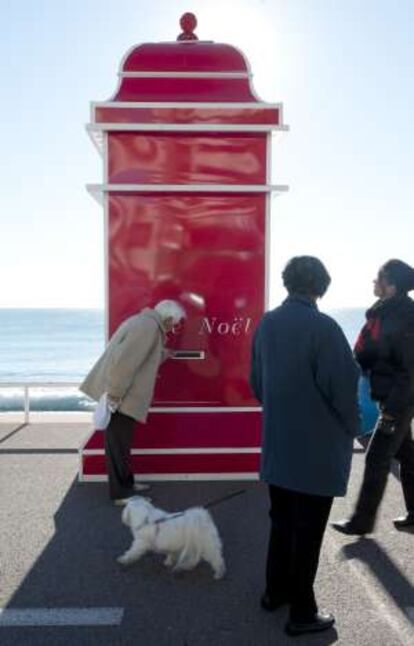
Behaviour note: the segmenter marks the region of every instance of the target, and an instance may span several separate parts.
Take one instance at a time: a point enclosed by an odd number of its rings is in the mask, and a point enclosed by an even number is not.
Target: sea
[[[30,388],[30,410],[35,411],[91,411],[95,405],[75,387],[58,386],[59,383],[80,383],[104,349],[104,314],[102,310],[82,309],[0,309],[0,411],[7,412],[24,410],[24,397],[22,387],[14,384],[31,384],[44,383],[55,384],[50,387],[42,387]],[[5,387],[1,385],[5,383],[12,385]]]
[[[24,407],[24,396],[21,384],[54,384],[48,387],[42,385],[30,388],[30,410],[35,411],[91,411],[94,406],[90,400],[79,392],[77,388],[57,384],[80,383],[104,349],[104,314],[103,310],[81,309],[0,309],[0,412],[22,411]],[[350,344],[354,343],[359,330],[364,321],[364,310],[356,308],[344,308],[325,312],[332,316],[341,326]]]

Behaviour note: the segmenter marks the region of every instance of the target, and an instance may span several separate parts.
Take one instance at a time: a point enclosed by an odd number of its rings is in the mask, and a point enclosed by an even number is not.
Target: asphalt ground
[[[164,568],[161,557],[148,555],[131,568],[124,569],[114,560],[131,544],[129,530],[120,523],[121,510],[109,502],[105,483],[77,484],[78,457],[75,451],[89,432],[88,424],[49,422],[19,428],[0,425],[0,607],[7,610],[0,617],[0,644],[18,646],[103,645],[113,646],[263,646],[291,644],[365,646],[394,646],[414,644],[413,622],[414,618],[414,533],[395,531],[391,519],[405,510],[397,474],[391,474],[375,534],[358,540],[327,529],[316,586],[319,605],[336,615],[336,628],[319,635],[290,638],[282,632],[288,614],[285,607],[272,614],[260,610],[258,602],[263,589],[264,569],[269,526],[267,491],[263,484],[239,482],[210,482],[153,483],[150,494],[156,506],[173,511],[204,503],[243,488],[245,493],[211,509],[224,544],[227,573],[223,580],[215,581],[207,565],[203,564],[191,572],[175,574]],[[9,626],[2,623],[10,610],[74,609],[79,617],[83,608],[99,615],[99,609],[116,612],[122,621],[114,626]],[[344,517],[352,508],[363,472],[363,453],[357,446],[348,497],[335,502],[331,519]]]

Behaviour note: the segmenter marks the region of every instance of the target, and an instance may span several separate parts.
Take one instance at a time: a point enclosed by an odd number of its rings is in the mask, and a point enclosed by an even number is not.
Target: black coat
[[[398,416],[408,408],[414,405],[414,303],[408,296],[404,295],[377,302],[366,313],[367,323],[362,329],[355,347],[355,356],[363,371],[368,374],[370,381],[372,398],[380,402],[387,413]]]
[[[265,314],[256,330],[253,343],[251,374],[251,385],[256,396],[263,406],[263,421],[261,479],[270,484],[305,493],[329,496],[345,495],[351,464],[353,438],[359,433],[359,414],[357,400],[357,386],[359,370],[353,358],[351,349],[342,331],[333,319],[320,312],[311,300],[299,296],[289,298],[279,307]]]

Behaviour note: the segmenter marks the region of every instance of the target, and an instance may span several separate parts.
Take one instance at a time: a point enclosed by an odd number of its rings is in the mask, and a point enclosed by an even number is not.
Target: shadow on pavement
[[[7,605],[12,608],[124,608],[123,624],[113,627],[84,627],[0,628],[4,644],[39,646],[73,644],[132,646],[138,643],[148,646],[268,646],[289,644],[293,641],[283,634],[283,629],[287,616],[286,608],[271,614],[262,611],[258,604],[263,585],[264,565],[268,536],[267,492],[264,486],[252,483],[219,482],[168,483],[154,484],[149,494],[159,507],[173,511],[205,503],[243,488],[247,493],[227,501],[211,510],[224,542],[227,574],[223,580],[215,581],[208,566],[204,563],[192,572],[173,574],[162,565],[162,557],[148,555],[132,568],[122,569],[115,560],[131,542],[129,530],[121,524],[121,509],[113,506],[107,498],[107,489],[105,484],[79,485],[73,482],[54,517],[55,533]],[[332,630],[322,634],[294,640],[301,643],[329,646],[338,640],[336,631]]]
[[[347,559],[357,559],[367,565],[372,573],[387,592],[393,599],[396,605],[402,608],[405,608],[414,606],[414,589],[410,581],[396,565],[390,557],[374,539],[370,538],[361,538],[355,542],[348,544],[343,547],[343,553]]]
[[[4,443],[5,442],[12,437],[21,430],[27,426],[27,423],[23,422],[23,423],[18,424],[14,427],[8,432],[0,437],[0,444]]]

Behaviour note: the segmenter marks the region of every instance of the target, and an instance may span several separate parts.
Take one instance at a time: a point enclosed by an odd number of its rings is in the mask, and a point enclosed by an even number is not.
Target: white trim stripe
[[[268,103],[259,101],[245,102],[159,102],[115,101],[91,101],[91,114],[95,108],[115,107],[113,108],[184,108],[208,108],[233,109],[237,108],[264,109],[278,109],[282,111],[283,103]]]
[[[190,72],[170,71],[166,72],[144,71],[122,71],[117,74],[121,78],[173,78],[196,79],[248,79],[252,78],[252,75],[246,72],[196,72],[198,71]]]
[[[188,448],[166,449],[131,449],[131,455],[208,455],[206,454],[213,455],[229,454],[233,455],[246,454],[260,454],[261,450],[257,447],[253,448],[200,448]],[[104,455],[104,449],[82,449],[82,455]]]
[[[165,406],[163,407],[150,407],[149,413],[159,413],[163,414],[170,413],[221,413],[255,413],[263,411],[260,406],[240,407],[212,407],[196,406],[192,407],[188,406],[187,407],[179,406],[171,407]],[[8,384],[11,386],[16,384]],[[73,385],[80,385],[77,383]],[[0,387],[4,385],[1,383]]]
[[[271,244],[271,239],[270,235],[271,227],[271,199],[270,194],[266,195],[265,218],[265,229],[264,252],[265,250],[264,259],[264,303],[263,301],[264,311],[267,311],[269,307],[270,293],[270,266]]]
[[[265,312],[268,308],[270,296],[270,265],[271,243],[270,231],[271,221],[271,201],[269,193],[266,197],[265,216],[265,229],[264,250],[265,254],[264,259],[264,306]],[[268,133],[266,140],[266,182],[271,185],[272,177],[271,167],[272,161],[271,155],[272,151],[272,134]]]
[[[153,474],[149,475],[139,474],[139,482],[172,481],[240,481],[249,480],[258,481],[259,477],[257,472],[238,472],[234,473],[194,473]],[[84,475],[83,482],[106,482],[108,478],[106,475]]]
[[[104,150],[104,143],[103,138],[107,131],[99,130],[94,130],[86,125],[86,131],[88,135],[92,141],[94,146],[100,155],[103,157],[106,153]]]
[[[113,192],[123,192],[127,193],[136,192],[157,192],[161,193],[166,192],[170,192],[191,193],[195,192],[210,193],[217,193],[221,192],[228,193],[258,193],[281,192],[288,191],[288,186],[284,185],[261,185],[207,184],[195,184],[191,185],[185,184],[94,184],[88,184],[87,189],[91,194]]]
[[[110,254],[109,225],[109,204],[108,197],[106,194],[103,198],[103,203],[104,225],[103,234],[104,238],[103,242],[104,248],[104,290],[105,312],[105,345],[108,344],[110,335],[109,332],[109,258]],[[103,139],[101,143],[103,156],[103,183],[108,184],[109,175],[108,164],[109,166],[108,143],[108,133],[104,132],[103,135]]]
[[[193,123],[189,124],[163,123],[158,122],[144,123],[114,122],[116,123],[95,123],[86,125],[87,131],[157,131],[188,132],[254,132],[289,131],[288,125],[258,124],[225,124],[210,122],[212,123]]]
[[[272,177],[272,142],[273,138],[271,132],[267,134],[266,141],[266,182],[271,185]]]
[[[102,155],[103,153],[103,136],[104,131],[99,131],[99,134],[97,131],[93,132],[92,130],[87,127],[86,129],[89,136],[94,146],[98,152],[98,153]]]
[[[0,627],[33,626],[117,626],[121,624],[124,612],[124,608],[11,608],[0,608]]]

